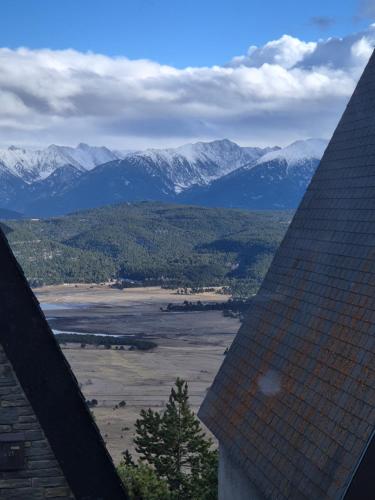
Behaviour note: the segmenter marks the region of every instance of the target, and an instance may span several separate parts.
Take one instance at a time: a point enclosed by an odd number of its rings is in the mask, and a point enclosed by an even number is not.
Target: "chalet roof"
[[[263,496],[269,499],[312,499],[373,498],[374,486],[375,444],[373,437],[375,426],[375,56],[373,55],[328,146],[319,166],[240,330],[200,410],[200,417],[213,432]]]
[[[50,329],[42,311],[11,251],[4,235],[0,229],[0,343],[13,367],[14,371],[23,390],[29,401],[70,487],[75,497],[81,500],[118,500],[127,498],[97,427],[93,420],[70,367],[65,358]]]

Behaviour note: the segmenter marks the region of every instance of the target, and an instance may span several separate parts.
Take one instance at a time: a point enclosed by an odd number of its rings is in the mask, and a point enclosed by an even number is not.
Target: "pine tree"
[[[174,387],[171,392],[165,411],[161,414],[150,409],[141,411],[141,415],[136,424],[136,431],[137,435],[135,439],[136,449],[142,460],[146,461],[153,466],[158,476],[167,480],[175,499],[216,499],[217,481],[217,452],[211,449],[212,441],[206,437],[198,419],[190,408],[187,382],[178,378]]]
[[[131,454],[127,448],[122,454],[123,455],[123,459],[121,463],[125,466],[135,466],[135,463]]]
[[[171,497],[167,481],[159,478],[153,468],[145,464],[127,464],[123,461],[116,469],[125,486],[130,500],[170,500]]]

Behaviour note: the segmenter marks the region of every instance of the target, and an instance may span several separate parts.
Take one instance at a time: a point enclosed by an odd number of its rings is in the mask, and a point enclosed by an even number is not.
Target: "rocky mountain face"
[[[195,186],[184,192],[181,198],[186,202],[199,205],[243,208],[252,209],[287,209],[296,208],[304,193],[327,145],[327,141],[316,139],[311,139],[304,141],[297,141],[287,147],[267,153],[254,162],[239,168],[229,174],[214,181],[207,186]]]
[[[174,149],[135,151],[131,152],[113,151],[104,147],[92,147],[81,143],[75,148],[52,145],[43,150],[30,150],[13,147],[0,150],[0,207],[18,211],[30,216],[58,215],[81,209],[116,203],[148,200],[177,202],[213,206],[227,206],[253,208],[292,208],[297,205],[318,163],[326,145],[324,140],[299,141],[285,148],[260,148],[242,147],[226,139],[206,143],[202,142],[182,146]]]

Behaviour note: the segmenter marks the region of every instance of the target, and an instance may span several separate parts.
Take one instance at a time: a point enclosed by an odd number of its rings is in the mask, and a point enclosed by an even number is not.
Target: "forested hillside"
[[[28,278],[33,285],[52,284],[67,282],[99,282],[118,277],[145,283],[158,283],[166,285],[231,285],[238,289],[251,290],[256,288],[265,272],[292,216],[291,212],[252,212],[237,210],[194,207],[145,202],[133,204],[124,204],[85,211],[62,217],[40,220],[6,221],[8,239]]]

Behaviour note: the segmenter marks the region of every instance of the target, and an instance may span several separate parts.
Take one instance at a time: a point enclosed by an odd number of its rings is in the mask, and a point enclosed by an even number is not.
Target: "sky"
[[[183,143],[227,137],[243,145],[281,145],[307,137],[329,138],[375,45],[375,0],[317,0],[313,2],[265,0],[63,0],[1,0],[0,9],[2,24],[0,35],[0,144],[5,147],[10,144],[44,146],[52,143],[72,145],[82,142],[124,149],[177,146]]]

